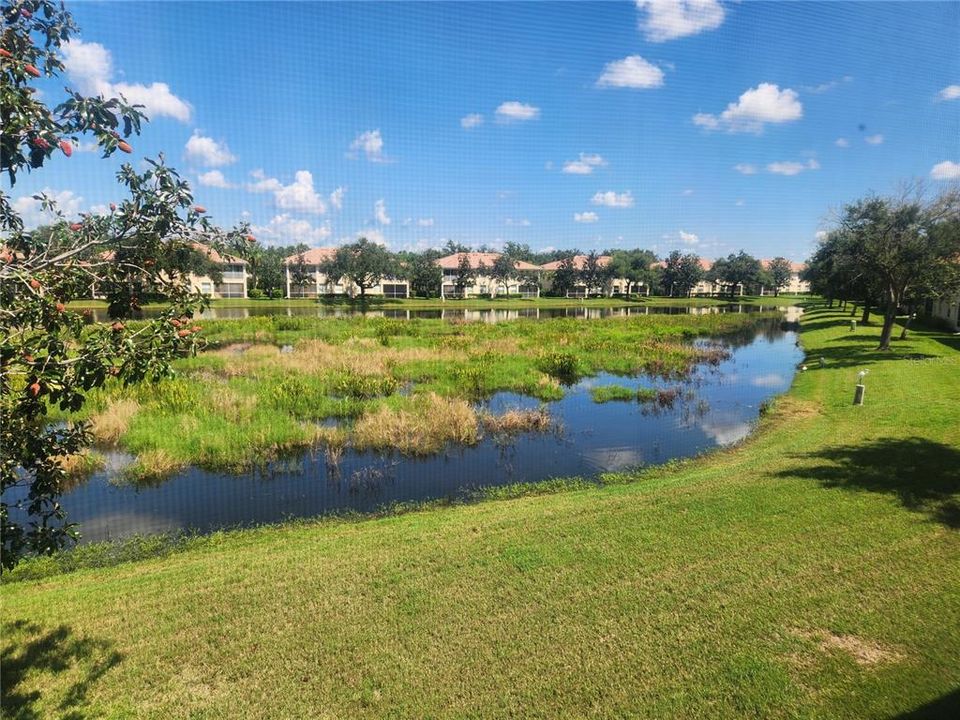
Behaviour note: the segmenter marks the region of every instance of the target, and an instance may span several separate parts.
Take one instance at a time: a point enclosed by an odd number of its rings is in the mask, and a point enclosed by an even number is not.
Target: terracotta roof
[[[503,254],[499,253],[479,252],[467,252],[465,253],[456,253],[434,260],[435,264],[444,269],[456,269],[459,265],[461,256],[466,255],[469,260],[471,268],[477,268],[481,263],[488,268]],[[528,271],[532,271],[541,270],[541,267],[524,261],[516,261],[514,265],[517,270]]]
[[[206,254],[210,261],[219,264],[224,264],[229,263],[246,265],[248,263],[241,258],[232,255],[219,253],[216,249],[199,243],[191,243],[191,246],[198,251]]]
[[[806,267],[805,263],[801,263],[790,261],[791,272],[801,273]],[[761,259],[761,264],[764,269],[769,269],[772,260],[768,259]]]
[[[284,260],[284,265],[290,265],[297,264],[302,256],[304,264],[313,265],[317,265],[333,258],[338,248],[332,247],[322,247],[320,248],[312,248],[301,254],[295,254],[288,257]]]
[[[576,255],[572,257],[574,269],[579,270],[583,270],[589,257],[585,255]],[[557,270],[565,260],[558,260],[547,263],[541,267],[545,270]],[[605,267],[609,265],[612,260],[611,256],[602,255],[598,259],[598,263],[600,267]]]

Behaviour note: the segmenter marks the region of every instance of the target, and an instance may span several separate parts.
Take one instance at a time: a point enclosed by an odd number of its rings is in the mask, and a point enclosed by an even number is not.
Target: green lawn
[[[505,717],[814,718],[956,717],[960,682],[960,352],[957,338],[922,330],[887,354],[875,353],[877,327],[848,332],[846,314],[816,309],[806,316],[803,340],[813,361],[763,421],[760,433],[738,448],[588,488],[438,509],[359,522],[331,521],[225,534],[166,557],[3,586],[3,703],[8,717],[266,718]],[[857,372],[868,368],[866,406],[850,405]]]

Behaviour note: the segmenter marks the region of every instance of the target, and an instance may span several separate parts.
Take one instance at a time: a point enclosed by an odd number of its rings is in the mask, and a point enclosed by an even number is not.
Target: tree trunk
[[[858,303],[854,302],[850,313],[850,317],[852,317],[856,315],[857,309],[857,304]]]
[[[907,318],[904,324],[900,335],[900,339],[903,340],[907,338],[908,334],[908,330],[913,319],[915,315],[911,306],[908,313]]]
[[[898,304],[894,299],[888,297],[884,313],[884,321],[880,339],[879,350],[890,350],[890,346],[893,329],[895,322]]]
[[[863,308],[863,312],[860,321],[861,325],[865,325],[869,322],[871,311],[871,305],[869,302],[865,302]]]

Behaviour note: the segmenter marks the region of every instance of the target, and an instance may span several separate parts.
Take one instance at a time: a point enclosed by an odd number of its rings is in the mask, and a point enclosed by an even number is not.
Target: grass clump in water
[[[453,443],[470,446],[476,444],[479,438],[476,412],[467,401],[456,398],[445,398],[433,393],[406,398],[398,407],[384,406],[359,418],[354,426],[352,435],[354,448],[384,451],[395,450],[403,454],[416,455],[427,455],[439,452],[448,444]]]
[[[495,435],[510,436],[528,432],[543,432],[548,430],[552,427],[553,423],[548,410],[542,406],[536,409],[511,409],[500,415],[485,413],[480,416],[481,425],[485,431]]]
[[[628,402],[638,399],[638,392],[628,387],[619,385],[607,385],[603,386],[598,386],[591,389],[591,396],[594,402],[599,403],[605,403],[615,401],[623,401]]]

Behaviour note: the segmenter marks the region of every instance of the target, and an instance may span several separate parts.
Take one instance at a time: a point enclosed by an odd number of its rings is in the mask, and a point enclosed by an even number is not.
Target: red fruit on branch
[[[28,363],[33,363],[35,359],[33,355],[31,354],[24,354],[23,359]]]
[[[189,336],[191,333],[191,331],[186,329],[182,329],[177,332],[178,337],[183,338]]]
[[[32,140],[33,145],[44,150],[49,149],[50,145],[44,138],[39,137]]]
[[[120,332],[125,329],[123,323],[119,322],[115,322],[111,327],[111,329],[115,332]]]
[[[202,330],[202,326],[196,325],[191,328],[192,332],[196,333],[201,331]]]
[[[246,239],[248,243],[255,243],[256,241],[256,237],[252,235],[247,235]]]
[[[12,58],[14,56],[8,50],[1,48],[0,49],[0,57],[8,59]]]
[[[13,260],[13,255],[8,252],[4,252],[0,255],[0,259],[5,263],[11,263]]]
[[[177,319],[169,319],[169,323],[175,327],[179,327],[181,326],[181,322]]]
[[[125,141],[120,141],[117,146],[119,150],[123,152],[128,154],[132,153],[132,147]]]
[[[115,203],[110,203],[110,208],[111,212],[115,212],[117,207]]]
[[[30,287],[35,290],[39,290],[41,287],[41,283],[36,279],[34,278],[30,280]]]
[[[33,397],[37,397],[40,394],[41,388],[40,384],[37,381],[29,385],[28,389],[30,393]]]
[[[72,223],[69,227],[71,231],[77,232],[77,231],[81,230],[83,226],[82,225],[81,223]]]
[[[26,64],[24,67],[24,71],[28,74],[36,78],[40,77],[41,73],[34,65],[30,64]]]
[[[68,157],[72,155],[73,150],[72,145],[69,141],[65,140],[60,140],[59,146],[64,155]]]
[[[206,208],[205,207],[200,205],[196,205],[193,209],[196,213],[202,214],[206,212]]]
[[[55,308],[58,313],[63,313],[65,310],[65,306],[62,302],[58,302],[57,304],[56,302]]]
[[[29,9],[25,8],[21,8],[20,13],[23,18],[28,19],[32,18],[32,13]]]

